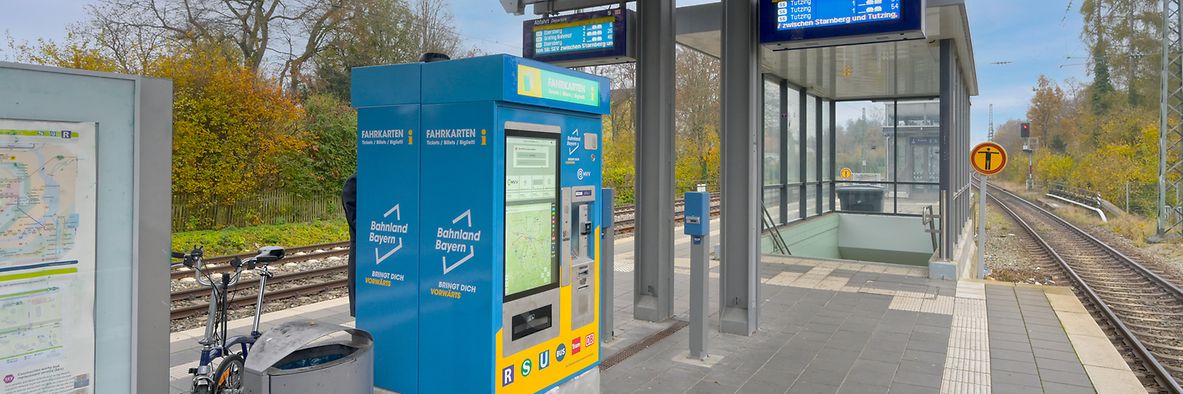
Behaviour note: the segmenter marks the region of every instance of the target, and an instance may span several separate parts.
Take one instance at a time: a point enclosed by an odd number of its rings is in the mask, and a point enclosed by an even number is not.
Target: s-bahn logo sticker
[[[970,161],[973,168],[979,173],[983,175],[994,175],[1000,172],[1005,168],[1008,161],[1008,155],[1002,146],[992,142],[984,142],[976,146],[971,150],[970,157]]]

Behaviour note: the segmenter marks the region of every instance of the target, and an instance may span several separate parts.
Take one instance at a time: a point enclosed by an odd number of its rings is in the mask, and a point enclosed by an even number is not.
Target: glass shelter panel
[[[788,183],[792,184],[801,182],[801,169],[799,160],[801,125],[802,120],[800,107],[801,103],[800,92],[790,86],[786,98],[786,114],[787,129],[786,140],[788,156],[786,158],[787,169],[786,174]]]
[[[787,222],[801,219],[800,208],[800,198],[801,194],[799,186],[785,187],[786,192],[785,193],[787,205],[787,216],[784,220]]]
[[[781,109],[780,90],[779,83],[765,79],[764,84],[763,117],[763,185],[775,185],[781,183],[781,147],[782,143],[780,115]]]
[[[856,181],[867,182],[880,182],[893,180],[888,161],[888,143],[892,130],[885,115],[887,109],[884,104],[867,101],[863,102],[841,102],[837,104],[837,114],[836,123],[837,139],[835,157],[835,165],[837,169],[849,168],[852,174],[850,179],[839,179],[840,182]]]
[[[896,191],[898,213],[921,214],[925,206],[932,206],[936,208],[939,203],[940,179],[940,114],[939,101],[901,101],[896,104],[896,135],[893,155],[896,159],[897,180],[899,183]]]
[[[817,149],[818,136],[817,135],[819,122],[818,115],[818,99],[813,96],[806,96],[806,129],[801,140],[805,143],[806,182],[815,182],[818,180]]]
[[[765,186],[763,190],[763,201],[764,209],[766,209],[776,223],[785,223],[785,221],[781,214],[781,210],[780,207],[782,203],[781,197],[783,186]]]
[[[822,174],[822,179],[826,181],[832,181],[834,172],[832,166],[831,137],[833,133],[833,129],[834,125],[831,121],[831,108],[832,102],[828,100],[822,100],[822,117],[821,115],[822,128],[821,140],[822,164],[821,168]]]

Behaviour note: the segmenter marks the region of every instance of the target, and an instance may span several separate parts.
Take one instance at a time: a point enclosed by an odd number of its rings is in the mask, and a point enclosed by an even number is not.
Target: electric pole
[[[994,142],[995,130],[993,114],[993,104],[989,104],[989,122],[988,137],[988,141]]]
[[[1159,147],[1160,151],[1158,182],[1159,189],[1157,231],[1159,237],[1183,234],[1183,164],[1183,83],[1183,11],[1183,0],[1164,0],[1163,4],[1162,71],[1161,82]]]

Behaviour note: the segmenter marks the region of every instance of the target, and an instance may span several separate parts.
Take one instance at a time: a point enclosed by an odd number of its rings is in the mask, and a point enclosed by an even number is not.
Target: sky
[[[1089,79],[1085,58],[1089,53],[1080,39],[1082,19],[1077,9],[1081,0],[966,0],[977,68],[980,94],[972,99],[972,127],[975,141],[984,140],[989,123],[989,105],[993,103],[995,124],[1000,125],[1011,119],[1023,119],[1033,93],[1031,89],[1041,73],[1056,81],[1070,80],[1085,81]],[[498,0],[458,0],[450,2],[459,33],[465,40],[489,53],[521,54],[522,22],[533,15],[515,16],[505,13]],[[40,38],[62,39],[65,25],[86,19],[86,7],[92,0],[0,0],[4,11],[0,13],[0,31],[18,42]],[[712,0],[677,0],[678,6],[706,3]],[[10,60],[10,54],[0,52],[0,59]],[[1002,66],[993,62],[1012,62]]]

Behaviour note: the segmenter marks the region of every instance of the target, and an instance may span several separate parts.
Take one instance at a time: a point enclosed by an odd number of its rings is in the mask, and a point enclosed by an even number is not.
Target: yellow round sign
[[[974,147],[970,154],[970,158],[971,164],[976,171],[983,175],[993,175],[1002,171],[1008,163],[1008,156],[1003,147],[998,144],[991,142],[984,142]]]
[[[851,169],[847,167],[841,168],[841,169],[839,174],[841,179],[847,180],[851,178],[852,178],[853,174]]]

